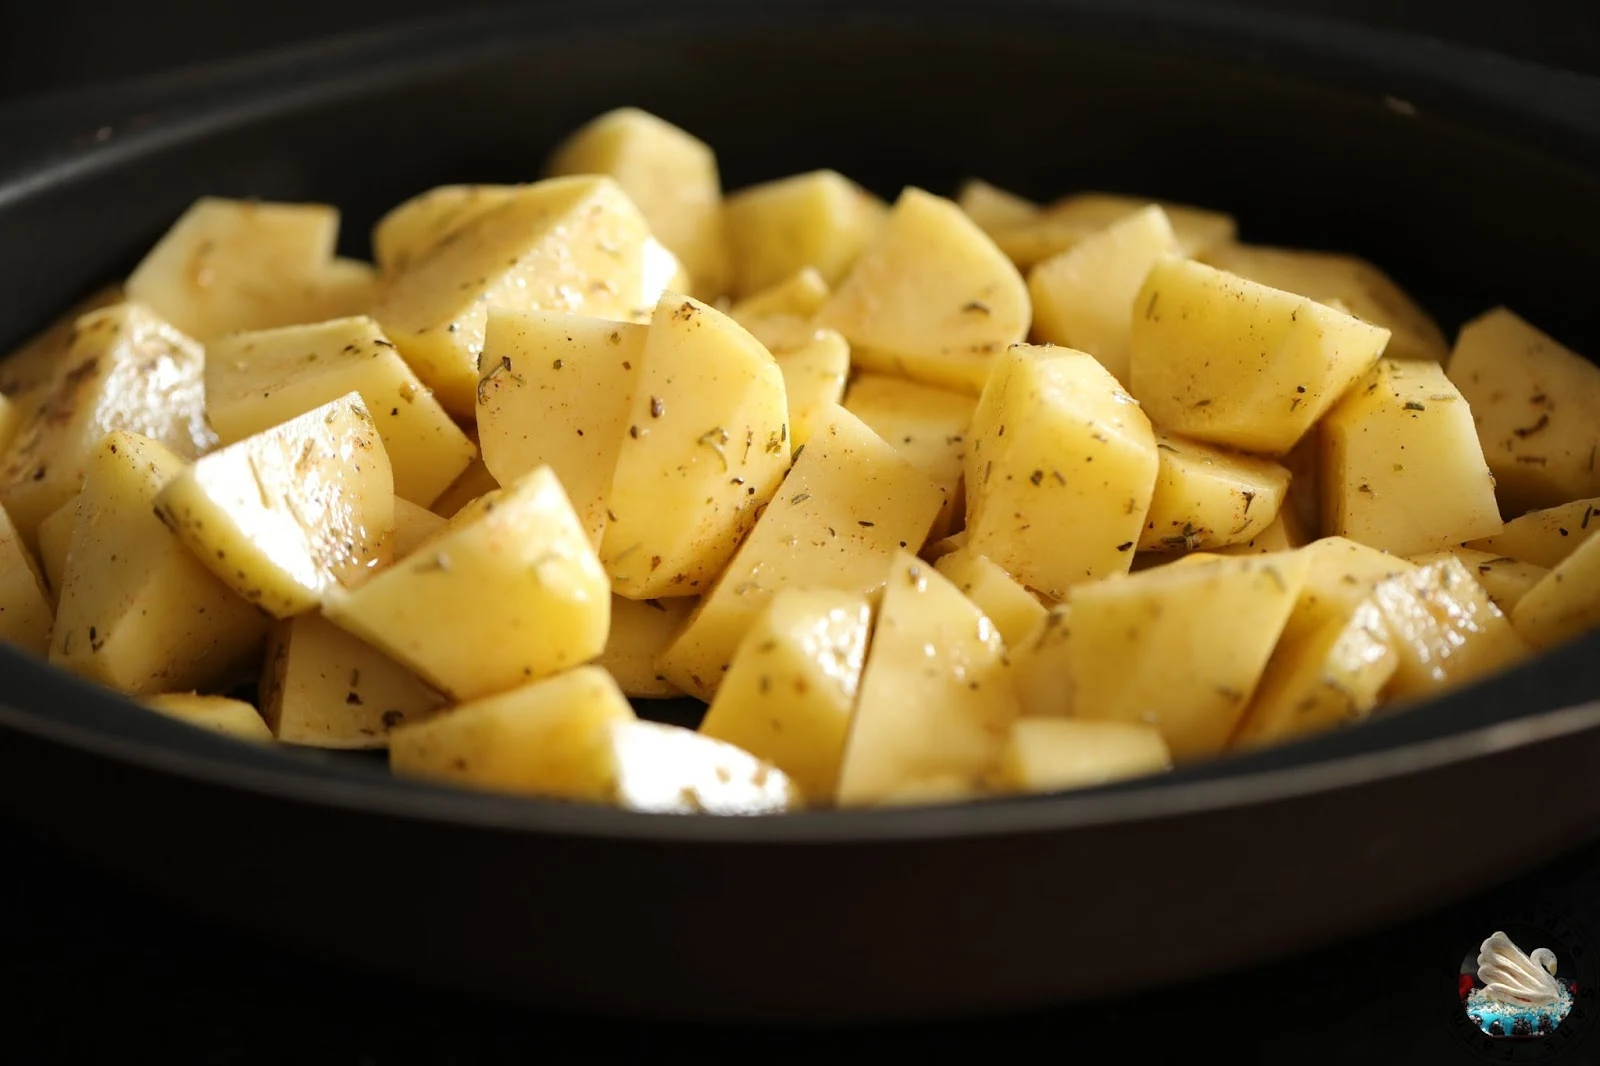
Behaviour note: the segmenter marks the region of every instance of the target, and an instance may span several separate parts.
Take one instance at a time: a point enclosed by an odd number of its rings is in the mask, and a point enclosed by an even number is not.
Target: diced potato
[[[1303,546],[1311,539],[1306,535],[1294,509],[1288,505],[1286,496],[1286,504],[1272,522],[1247,541],[1211,550],[1218,555],[1236,555],[1269,554]]]
[[[850,592],[788,588],[774,596],[745,635],[699,729],[702,734],[734,745],[782,769],[813,805],[833,802],[864,662],[872,611],[866,596]]]
[[[1548,648],[1600,626],[1600,539],[1591,538],[1555,567],[1517,603],[1510,618],[1518,633],[1536,649]]]
[[[995,241],[1021,270],[1025,270],[1070,249],[1082,240],[1153,204],[1162,207],[1179,242],[1180,255],[1192,257],[1232,241],[1236,233],[1236,224],[1231,217],[1217,212],[1162,200],[1101,193],[1085,192],[1057,201],[1046,208],[1034,219],[996,229]]]
[[[425,258],[442,242],[477,218],[507,203],[523,187],[516,185],[470,185],[462,184],[437,187],[415,196],[392,209],[376,224],[371,235],[375,261],[382,273],[392,276]]]
[[[1090,353],[1124,385],[1129,381],[1129,349],[1134,302],[1152,266],[1161,257],[1178,255],[1181,247],[1163,209],[1152,204],[1079,241],[1072,248],[1037,265],[1027,278],[1033,311],[1033,333],[1036,340]]]
[[[681,692],[657,671],[657,658],[681,630],[699,601],[694,598],[677,598],[653,600],[633,600],[614,595],[612,599],[609,633],[605,648],[594,662],[607,670],[628,697],[661,699],[682,696]]]
[[[1466,548],[1455,548],[1413,555],[1408,560],[1418,565],[1427,565],[1452,557],[1458,558],[1477,579],[1495,605],[1509,617],[1518,602],[1549,573],[1548,568],[1485,552]]]
[[[426,507],[466,469],[477,450],[413,373],[371,318],[353,317],[306,325],[235,334],[213,342],[206,356],[205,381],[207,418],[225,445],[269,429],[351,392],[358,392],[375,421],[393,472],[395,495]]]
[[[552,175],[609,174],[638,207],[653,234],[681,261],[693,280],[694,291],[709,300],[727,291],[730,271],[720,178],[715,154],[711,148],[682,129],[637,108],[624,107],[603,114],[569,136],[554,152],[547,171]]]
[[[499,483],[508,483],[545,464],[555,473],[597,547],[605,531],[612,484],[644,362],[647,328],[642,325],[551,312],[495,311],[490,314],[483,356],[484,374],[478,388],[477,420],[486,468]]]
[[[457,480],[436,499],[430,508],[433,512],[447,519],[451,518],[469,504],[500,488],[500,484],[489,471],[481,457],[471,463]]]
[[[0,641],[39,656],[45,655],[51,641],[53,613],[48,589],[32,557],[4,509],[0,507]]]
[[[1160,730],[1176,760],[1189,760],[1221,751],[1239,724],[1299,595],[1309,562],[1299,551],[1267,556],[1229,557],[1150,570],[1122,579],[1074,587],[1071,602],[1071,637],[1067,645],[1072,668],[1075,714],[1084,719],[1146,723]]]
[[[804,808],[803,796],[792,780],[777,768],[729,744],[680,727],[636,719],[612,721],[604,732],[607,779],[613,782],[612,802],[626,809],[657,814],[744,816],[775,814]]]
[[[1386,695],[1392,700],[1401,701],[1444,693],[1512,665],[1530,654],[1527,645],[1459,559],[1451,558],[1411,570],[1378,585],[1373,594],[1390,632],[1392,644],[1400,659]]]
[[[808,344],[775,357],[784,382],[791,443],[795,448],[803,446],[820,424],[843,399],[850,368],[850,349],[843,337],[831,330],[819,330]]]
[[[422,551],[378,573],[359,588],[328,597],[323,613],[332,621],[405,666],[455,700],[470,700],[509,690],[526,681],[546,677],[594,659],[605,647],[610,615],[610,591],[595,551],[553,472],[542,466],[460,515]]]
[[[855,364],[867,370],[900,375],[929,384],[975,394],[981,392],[996,358],[1009,345],[1023,340],[1029,327],[1030,309],[1026,286],[1020,274],[986,235],[951,202],[910,187],[902,193],[876,238],[818,313],[817,325],[839,331],[850,343]]]
[[[77,508],[81,493],[76,494],[44,520],[38,528],[38,561],[47,585],[53,606],[59,597],[65,572],[66,560],[77,518]]]
[[[211,449],[216,439],[204,417],[203,348],[142,307],[123,303],[81,318],[74,341],[20,427],[0,473],[0,498],[27,545],[33,548],[38,525],[80,489],[89,454],[111,430],[129,429],[157,440],[186,460]]]
[[[1506,523],[1502,530],[1494,535],[1468,541],[1464,547],[1548,568],[1554,568],[1600,529],[1600,496],[1527,513]]]
[[[1139,551],[1191,551],[1198,548],[1207,550],[1249,542],[1276,521],[1291,481],[1288,469],[1268,459],[1224,450],[1157,431],[1156,442],[1160,463],[1146,522],[1138,542]]]
[[[973,417],[965,473],[968,544],[1022,583],[1059,601],[1081,582],[1127,572],[1146,520],[1159,465],[1155,439],[1149,420],[1104,367],[1087,354],[1064,349],[1017,346],[1000,361]]]
[[[911,554],[901,550],[890,567],[861,683],[856,711],[839,776],[838,801],[841,806],[873,805],[903,788],[925,780],[951,777],[968,784],[971,794],[979,794],[998,757],[1002,741],[1017,712],[1017,697],[1006,668],[999,631],[948,580]]]
[[[1463,326],[1448,366],[1449,376],[1470,406],[1481,444],[1506,513],[1517,514],[1600,494],[1600,369],[1506,309],[1500,306]]]
[[[929,535],[941,537],[958,521],[963,500],[961,486],[969,430],[978,400],[973,396],[878,374],[861,374],[848,388],[843,406],[909,460],[940,488],[945,501]]]
[[[374,308],[381,293],[381,279],[375,267],[363,261],[335,257],[306,280],[299,305],[286,306],[285,316],[294,319],[289,324],[311,324],[326,321],[367,315]]]
[[[963,530],[943,538],[927,543],[923,549],[922,556],[931,563],[935,563],[944,556],[956,551],[964,549],[966,544],[966,532]]]
[[[882,586],[894,550],[913,550],[924,541],[943,500],[940,491],[921,471],[845,410],[837,407],[825,428],[815,434],[729,565],[657,664],[661,674],[683,691],[710,703],[746,630],[775,593],[790,586],[825,588],[867,594]]]
[[[1316,540],[1297,553],[1307,561],[1307,569],[1292,624],[1299,629],[1331,619],[1348,619],[1375,591],[1379,584],[1417,569],[1416,564],[1406,559],[1342,537],[1333,536]]]
[[[807,267],[772,287],[734,303],[727,313],[775,354],[803,347],[818,332],[812,322],[830,293],[829,285],[815,269]]]
[[[1008,653],[1013,684],[1018,697],[1020,714],[1025,717],[1069,717],[1073,714],[1074,694],[1071,662],[1069,653],[1070,631],[1070,606],[1060,603],[1051,609]]]
[[[843,279],[865,248],[875,239],[888,212],[885,203],[836,171],[820,170],[762,183],[727,197],[726,218],[734,265],[734,294],[744,297],[776,285],[803,268],[813,268],[830,287]]]
[[[186,469],[184,461],[157,441],[120,431],[110,433],[90,455],[64,565],[56,628],[49,656],[54,664],[125,693],[138,694],[219,687],[235,682],[255,666],[267,628],[267,619],[208,570],[158,519],[153,508],[163,489]]]
[[[1286,454],[1384,351],[1390,332],[1313,302],[1192,261],[1168,257],[1156,263],[1136,297],[1130,345],[1130,389],[1154,421],[1173,432],[1199,440],[1272,455]]]
[[[141,704],[149,709],[195,726],[245,741],[270,743],[273,739],[270,731],[255,707],[244,701],[232,698],[188,692],[170,692],[145,697]]]
[[[391,560],[398,560],[408,556],[442,530],[447,524],[447,520],[435,513],[396,496],[394,507]]]
[[[999,231],[1035,221],[1042,211],[1041,205],[979,179],[965,180],[957,192],[956,203],[979,227],[992,236]]]
[[[275,738],[289,744],[332,749],[366,749],[386,747],[389,732],[402,725],[424,720],[444,705],[444,698],[400,665],[316,613],[277,622],[269,641],[260,688],[261,713]]]
[[[1162,772],[1171,769],[1171,755],[1159,730],[1142,723],[1064,719],[1023,718],[1013,722],[999,758],[998,784],[1001,790],[1023,792],[1051,792],[1085,788]]]
[[[693,299],[669,293],[659,302],[644,343],[643,361],[608,497],[609,516],[600,552],[616,594],[636,599],[694,595],[707,588],[726,565],[783,478],[791,460],[787,404],[781,371],[768,351],[732,319]]]
[[[1502,528],[1492,477],[1475,434],[1470,410],[1438,364],[1428,361],[1383,359],[1328,415],[1323,424],[1322,512],[1326,531],[1399,554],[1411,554],[1494,534]]]
[[[20,400],[27,394],[50,383],[56,376],[76,338],[78,319],[95,311],[125,302],[125,292],[119,283],[97,290],[80,300],[0,361],[0,393]]]
[[[1017,647],[1045,617],[1046,609],[1031,593],[990,560],[968,549],[959,549],[939,558],[935,564],[936,570],[954,584],[994,625],[1000,633],[1006,648]]]
[[[1437,324],[1394,281],[1372,264],[1353,256],[1322,251],[1243,244],[1228,242],[1209,249],[1200,257],[1207,264],[1273,288],[1297,294],[1329,307],[1337,303],[1344,312],[1392,332],[1385,353],[1394,358],[1444,361],[1449,347]]]

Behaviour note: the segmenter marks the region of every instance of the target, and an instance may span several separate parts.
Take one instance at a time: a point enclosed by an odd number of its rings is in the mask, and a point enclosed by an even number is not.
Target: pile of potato
[[[712,150],[659,118],[628,108],[599,117],[556,150],[545,179],[523,185],[438,187],[394,208],[372,233],[373,264],[335,257],[338,217],[332,206],[201,199],[120,285],[92,297],[0,365],[0,637],[63,668],[196,724],[263,741],[327,748],[386,748],[394,773],[469,787],[667,812],[748,813],[936,801],[1087,786],[1334,727],[1462,685],[1600,623],[1600,370],[1502,307],[1446,337],[1386,275],[1355,257],[1240,244],[1232,218],[1190,206],[1087,193],[1041,207],[974,180],[953,201],[908,187],[891,206],[829,170],[794,176],[723,196]],[[689,695],[710,705],[698,731],[646,721],[630,702]],[[259,677],[259,706],[225,696]]]

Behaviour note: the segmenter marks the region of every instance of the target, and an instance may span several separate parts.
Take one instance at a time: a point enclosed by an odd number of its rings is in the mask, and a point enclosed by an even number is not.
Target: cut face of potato
[[[804,808],[804,797],[791,779],[779,769],[734,746],[680,727],[636,719],[612,721],[604,731],[604,755],[613,787],[611,802],[626,809],[655,814],[745,816],[783,813]]]
[[[1074,692],[1071,660],[1068,652],[1070,637],[1070,605],[1060,604],[1051,608],[1037,624],[1008,650],[1011,674],[1019,702],[1019,713],[1025,717],[1069,717],[1073,714]]]
[[[1464,547],[1548,568],[1556,566],[1600,529],[1600,496],[1527,513],[1506,523],[1501,531],[1491,536],[1468,541]]]
[[[1052,792],[1091,787],[1116,781],[1163,772],[1171,768],[1171,756],[1159,730],[1141,723],[1054,718],[1023,718],[1013,722],[1000,754],[997,784],[1001,790],[1021,792]]]
[[[50,383],[56,376],[76,338],[78,320],[89,313],[126,302],[125,291],[119,283],[99,289],[82,299],[0,361],[0,392],[21,402],[25,400],[26,395]]]
[[[1201,208],[1159,200],[1102,193],[1086,192],[1056,201],[1033,218],[995,229],[996,242],[1020,269],[1027,270],[1074,247],[1079,242],[1154,204],[1164,211],[1179,242],[1179,254],[1191,258],[1234,240],[1237,225],[1230,216]]]
[[[1493,603],[1509,617],[1517,603],[1550,572],[1547,568],[1486,552],[1463,548],[1455,548],[1410,556],[1408,560],[1421,567],[1453,557],[1459,559],[1481,584]]]
[[[820,424],[843,399],[850,367],[849,346],[839,334],[830,330],[819,330],[808,344],[775,357],[785,385],[791,443],[796,448],[803,446]]]
[[[945,501],[929,535],[942,537],[957,520],[962,502],[961,486],[969,430],[978,400],[973,396],[878,374],[861,374],[848,388],[843,406],[922,471],[942,491]]]
[[[1510,616],[1515,629],[1533,648],[1548,648],[1600,626],[1600,540],[1590,539],[1564,559],[1520,599]]]
[[[1045,619],[1046,609],[1031,593],[990,560],[964,547],[941,556],[935,563],[935,569],[955,585],[997,627],[1006,648],[1016,647]]]
[[[817,325],[837,330],[849,341],[856,364],[867,370],[906,377],[932,385],[975,394],[981,392],[996,359],[1006,347],[1025,339],[1031,315],[1023,278],[987,236],[951,202],[911,187],[903,192],[878,235],[817,315]]]
[[[434,501],[429,509],[448,520],[471,503],[500,488],[500,484],[488,470],[481,456],[469,464],[461,476]]]
[[[1322,510],[1326,531],[1398,554],[1412,554],[1494,534],[1502,528],[1491,475],[1480,448],[1469,409],[1440,366],[1434,362],[1384,359],[1330,412],[1323,425]]]
[[[393,208],[377,223],[371,235],[374,257],[380,270],[389,277],[403,272],[412,264],[426,257],[442,242],[481,216],[508,202],[522,186],[514,185],[463,185],[437,187],[412,198]]]
[[[1138,542],[1138,550],[1174,552],[1210,549],[1249,542],[1276,521],[1290,483],[1289,470],[1268,459],[1231,452],[1159,432],[1156,441],[1160,464],[1145,526]]]
[[[156,515],[215,575],[245,599],[280,618],[314,609],[334,589],[358,583],[389,558],[394,496],[390,466],[371,415],[358,393],[353,393],[203,457],[171,478],[155,500]]]
[[[273,738],[261,716],[253,706],[241,700],[219,696],[194,693],[164,693],[145,697],[141,703],[147,708],[197,727],[206,729],[241,740],[258,743],[270,743]]]
[[[391,560],[406,558],[447,525],[446,519],[426,509],[396,496],[394,503],[394,517]]]
[[[1390,332],[1309,300],[1188,260],[1168,258],[1156,262],[1135,300],[1130,348],[1130,390],[1156,422],[1171,431],[1198,440],[1270,455],[1286,454],[1384,351]]]
[[[693,598],[680,598],[638,601],[614,595],[612,600],[610,627],[606,646],[594,663],[606,669],[629,698],[665,699],[684,695],[661,675],[657,668],[657,659],[682,629],[699,601]]]
[[[1303,546],[1311,539],[1305,532],[1293,507],[1288,505],[1281,507],[1277,517],[1248,541],[1212,549],[1214,553],[1221,555],[1269,554]]]
[[[814,322],[815,316],[827,298],[830,290],[827,283],[815,269],[807,267],[774,286],[734,303],[728,311],[729,316],[745,328],[772,352],[776,354],[802,347],[809,342],[817,331]]]
[[[725,213],[734,264],[734,293],[744,297],[776,285],[805,267],[816,270],[825,284],[837,284],[877,235],[888,210],[882,201],[835,171],[820,170],[750,187],[728,198]]]
[[[956,203],[979,227],[992,236],[1003,230],[1036,221],[1042,210],[1039,204],[979,179],[967,179],[959,188]]]
[[[46,581],[52,605],[56,603],[61,590],[71,538],[76,524],[79,493],[75,495],[45,519],[38,528],[38,562]]]
[[[0,507],[0,641],[39,656],[45,655],[51,641],[53,614],[48,588],[33,559],[4,510]]]
[[[1510,666],[1529,655],[1529,648],[1459,559],[1451,558],[1416,568],[1379,584],[1373,592],[1400,660],[1386,695],[1393,700],[1408,700],[1441,694]]]

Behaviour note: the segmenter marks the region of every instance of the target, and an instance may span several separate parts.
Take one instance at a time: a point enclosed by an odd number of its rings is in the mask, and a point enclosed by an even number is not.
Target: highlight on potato
[[[1039,204],[975,178],[947,197],[910,185],[888,201],[828,169],[724,193],[713,148],[655,115],[623,107],[574,132],[526,184],[440,186],[394,207],[371,232],[372,263],[337,256],[337,207],[203,198],[178,219],[125,280],[82,301],[0,364],[0,640],[131,698],[128,714],[154,713],[255,744],[379,751],[396,775],[437,785],[665,813],[751,814],[944,802],[1092,787],[1349,726],[1471,683],[1600,625],[1600,369],[1506,307],[1488,308],[1450,338],[1392,277],[1347,251],[1252,245],[1226,212],[1088,189]],[[703,704],[698,729],[663,723],[662,699]]]

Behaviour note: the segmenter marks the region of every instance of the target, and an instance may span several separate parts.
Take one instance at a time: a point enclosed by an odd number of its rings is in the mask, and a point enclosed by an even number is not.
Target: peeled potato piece
[[[727,198],[725,214],[734,264],[734,292],[744,297],[777,284],[803,269],[815,269],[826,284],[838,283],[877,234],[887,214],[886,204],[839,173],[822,169],[749,187]]]
[[[65,571],[66,560],[77,518],[77,508],[81,493],[75,495],[40,523],[37,534],[38,548],[38,562],[47,584],[52,606],[59,599]]]
[[[969,432],[977,402],[973,396],[884,375],[862,373],[849,385],[844,401],[845,408],[931,479],[943,493],[945,501],[929,535],[941,538],[959,519],[963,501],[961,486]]]
[[[999,758],[998,785],[1003,791],[1052,792],[1091,787],[1121,780],[1163,772],[1171,768],[1171,756],[1159,730],[1142,723],[1056,718],[1023,718],[1013,722]]]
[[[1074,686],[1070,652],[1070,605],[1058,604],[1047,612],[1022,638],[1007,648],[1010,670],[1019,701],[1019,714],[1025,717],[1069,717],[1073,714]]]
[[[1237,545],[1256,537],[1277,519],[1290,483],[1289,471],[1272,460],[1228,451],[1159,432],[1155,439],[1160,462],[1146,522],[1137,546],[1140,551],[1188,551]]]
[[[682,696],[680,690],[659,673],[656,660],[680,632],[699,601],[694,598],[676,598],[639,601],[613,595],[609,631],[605,648],[593,662],[610,673],[628,697],[661,699]]]
[[[1237,227],[1230,215],[1168,201],[1111,194],[1087,192],[1066,197],[1042,209],[1035,217],[993,229],[995,242],[1022,271],[1071,249],[1086,238],[1153,204],[1165,212],[1179,243],[1180,254],[1191,258],[1233,241]]]
[[[1520,599],[1510,616],[1518,633],[1535,648],[1547,648],[1600,626],[1600,540],[1592,539],[1582,545],[1553,569]]]
[[[238,739],[258,743],[270,743],[273,738],[261,716],[253,706],[241,700],[213,695],[177,692],[148,696],[141,701],[146,708],[193,725]]]
[[[941,556],[935,563],[935,569],[949,580],[990,619],[1000,633],[1007,649],[1018,646],[1046,616],[1046,609],[1037,598],[990,560],[964,547]]]
[[[1494,535],[1467,541],[1464,547],[1548,568],[1556,566],[1600,530],[1600,496],[1527,513],[1508,522]]]
[[[773,353],[778,354],[799,348],[808,343],[817,331],[813,320],[829,295],[829,285],[815,269],[806,267],[772,286],[738,301],[729,308],[728,315],[746,329]]]
[[[1411,700],[1450,691],[1516,663],[1530,654],[1527,644],[1459,559],[1449,558],[1407,571],[1378,585],[1374,593],[1400,661],[1385,695],[1394,700]]]
[[[78,320],[88,314],[126,301],[126,294],[121,284],[113,284],[94,291],[79,301],[0,360],[0,392],[22,402],[30,393],[47,384],[56,376],[62,361],[76,340]]]
[[[1003,229],[1028,223],[1037,219],[1042,209],[1038,204],[979,179],[967,179],[959,188],[955,202],[979,227],[992,236]]]
[[[1547,568],[1482,551],[1465,548],[1454,548],[1409,556],[1410,561],[1419,565],[1426,565],[1453,557],[1460,560],[1476,577],[1496,607],[1509,617],[1518,602],[1549,573]]]
[[[809,343],[775,357],[784,381],[791,441],[795,448],[803,446],[831,411],[843,399],[850,368],[849,346],[837,332],[819,329]]]
[[[4,509],[0,507],[0,641],[36,655],[44,655],[51,641],[53,614],[48,589],[34,561]]]
[[[413,263],[427,256],[440,243],[484,214],[508,202],[522,186],[512,185],[452,185],[437,187],[415,196],[392,209],[377,223],[372,233],[374,256],[380,271],[391,276],[401,273]]]

